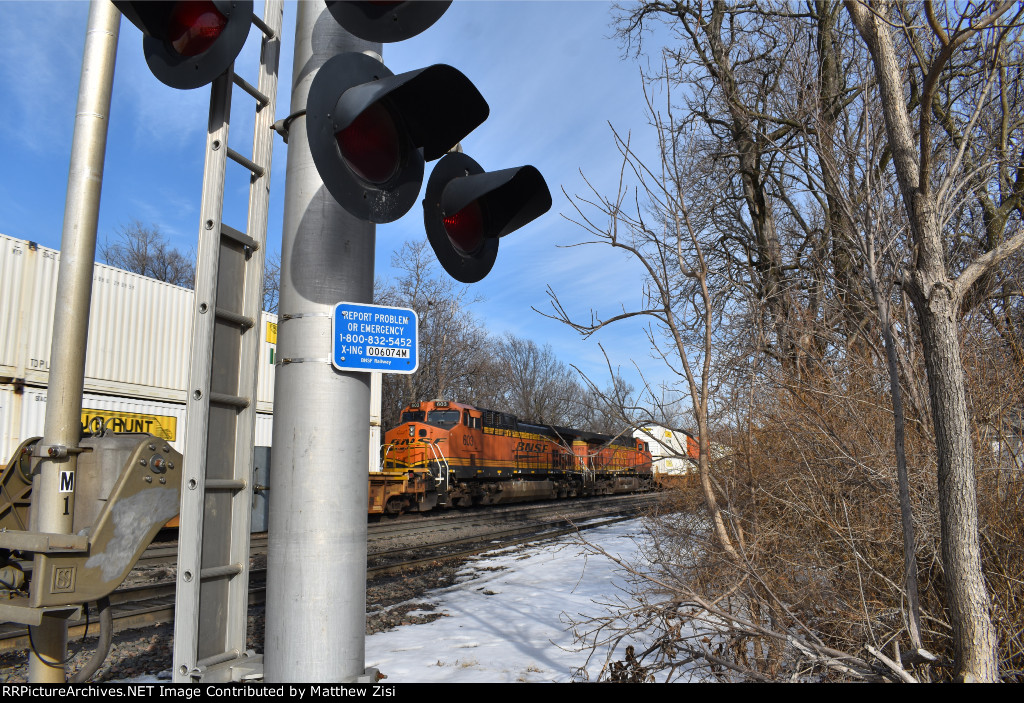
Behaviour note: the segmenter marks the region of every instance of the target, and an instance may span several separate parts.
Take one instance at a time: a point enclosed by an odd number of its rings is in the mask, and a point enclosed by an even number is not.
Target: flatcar
[[[433,509],[634,492],[652,489],[652,458],[647,442],[627,435],[614,436],[554,426],[526,423],[509,414],[442,399],[411,404],[402,411],[401,424],[386,433],[382,448],[381,471],[369,475],[369,513],[373,515],[428,511]]]

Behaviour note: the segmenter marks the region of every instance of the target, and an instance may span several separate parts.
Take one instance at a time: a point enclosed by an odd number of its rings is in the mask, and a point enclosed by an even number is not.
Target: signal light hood
[[[487,118],[490,107],[466,76],[450,66],[438,64],[395,76],[382,62],[361,53],[345,53],[330,58],[318,71],[311,84],[307,101],[307,136],[312,157],[326,188],[340,205],[356,218],[380,224],[397,220],[413,206],[422,184],[424,161],[438,159]],[[373,132],[378,143],[370,145]]]
[[[463,153],[448,153],[437,163],[430,177],[423,202],[425,227],[429,241],[441,265],[452,278],[463,283],[474,283],[484,278],[492,269],[496,259],[499,239],[518,229],[548,211],[552,204],[550,193],[542,176],[534,166],[527,166],[487,172],[475,161]],[[479,210],[479,216],[470,216],[473,210]]]

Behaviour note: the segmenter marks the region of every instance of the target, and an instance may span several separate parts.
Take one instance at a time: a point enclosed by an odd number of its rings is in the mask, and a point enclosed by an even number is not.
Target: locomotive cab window
[[[407,411],[402,413],[402,423],[411,422],[423,422],[425,418],[425,413],[422,411]]]
[[[443,428],[449,428],[459,424],[461,412],[457,410],[435,410],[427,412],[426,423]]]

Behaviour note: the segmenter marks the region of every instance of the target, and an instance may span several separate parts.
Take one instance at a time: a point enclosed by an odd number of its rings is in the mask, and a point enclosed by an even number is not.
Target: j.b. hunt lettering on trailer
[[[83,409],[81,416],[82,428],[83,432],[95,433],[104,428],[116,432],[147,432],[167,441],[176,441],[176,426],[177,418],[170,416],[90,409]]]
[[[332,349],[332,363],[337,370],[409,374],[414,372],[418,365],[418,319],[415,312],[409,309],[341,302],[336,305],[333,318]]]

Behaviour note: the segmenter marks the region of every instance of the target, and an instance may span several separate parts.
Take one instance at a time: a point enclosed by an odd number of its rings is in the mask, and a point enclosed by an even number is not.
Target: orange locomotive
[[[438,507],[456,507],[631,492],[652,488],[652,457],[645,442],[629,437],[617,437],[552,426],[525,423],[507,414],[442,399],[412,404],[402,412],[402,424],[385,434],[380,473],[370,475],[369,514],[396,514],[407,511],[426,511]]]

